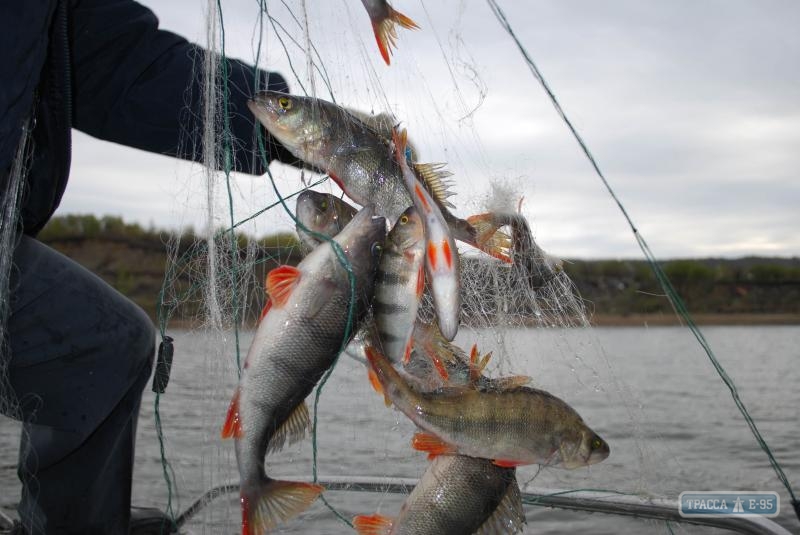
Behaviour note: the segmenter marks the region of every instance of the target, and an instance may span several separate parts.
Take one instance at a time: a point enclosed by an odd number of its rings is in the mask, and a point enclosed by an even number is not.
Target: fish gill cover
[[[716,461],[669,449],[670,436],[700,432],[703,416],[686,400],[660,395],[656,407],[641,403],[642,391],[658,387],[659,373],[708,373],[687,341],[685,354],[659,355],[657,337],[639,341],[653,366],[645,373],[617,359],[618,342],[602,339],[591,326],[591,303],[583,302],[544,233],[535,232],[537,211],[558,211],[557,194],[536,191],[537,176],[518,176],[518,158],[537,159],[538,115],[549,113],[527,102],[503,101],[503,86],[522,81],[490,79],[471,46],[470,35],[486,29],[471,26],[465,11],[480,11],[485,22],[493,15],[487,5],[455,2],[392,3],[403,14],[400,25],[371,31],[380,2],[345,2],[208,2],[205,8],[208,54],[196,67],[206,82],[205,164],[180,177],[175,211],[204,207],[205,228],[167,244],[171,254],[158,310],[161,335],[174,337],[173,383],[154,399],[155,436],[144,430],[141,440],[159,440],[159,460],[137,468],[152,477],[137,476],[133,499],[163,508],[191,530],[212,533],[269,526],[286,533],[352,533],[353,522],[366,533],[409,520],[400,514],[403,502],[425,511],[423,491],[365,496],[343,491],[318,493],[314,483],[340,479],[382,481],[408,477],[426,483],[425,470],[446,470],[440,456],[460,451],[495,461],[475,468],[499,490],[486,492],[490,502],[458,501],[478,518],[510,533],[522,528],[512,478],[522,491],[540,488],[675,497],[688,487],[725,486],[713,474]],[[315,386],[307,400],[308,414],[286,407],[275,425],[290,421],[277,446],[249,463],[256,476],[308,483],[276,504],[254,512],[255,493],[237,492],[243,478],[233,442],[220,439],[220,432],[237,440],[249,430],[238,394],[257,358],[245,365],[245,355],[264,340],[254,329],[298,294],[304,270],[272,269],[310,256],[308,245],[291,252],[239,237],[296,228],[342,268],[336,283],[351,297],[337,312],[346,319],[339,337],[310,375]],[[425,268],[387,275],[377,268],[376,285],[419,277],[417,304],[373,303],[373,311],[360,311],[356,301],[364,271],[354,270],[345,245],[330,238],[348,223],[347,208],[336,208],[342,224],[299,218],[298,200],[306,189],[339,198],[358,208],[371,203],[393,226],[413,203],[429,236],[449,232],[450,240],[427,240],[423,252]],[[266,176],[255,178],[230,172],[232,147],[225,130],[230,113],[251,113],[271,107],[284,117],[305,111],[304,124],[275,125],[277,115],[258,119],[310,168],[303,170],[273,161]],[[228,92],[221,60],[233,49],[254,51],[250,61],[288,77],[291,96],[261,94],[248,111],[228,109]],[[483,437],[459,432],[447,417],[407,419],[402,383],[425,393],[433,414],[445,399],[494,405],[496,420],[510,419]],[[526,509],[527,532],[567,525],[574,531],[672,530],[670,523],[628,524]],[[516,406],[528,407],[526,418],[553,405],[554,425],[569,425],[570,443],[535,430],[537,422],[512,420]],[[354,158],[398,179],[389,194],[346,174]],[[518,458],[496,445],[531,430],[550,445]],[[397,336],[411,345],[390,358],[406,375],[381,373],[380,336]],[[373,324],[398,308],[418,310],[417,326]],[[436,282],[454,276],[460,289],[451,302],[434,298]],[[655,415],[672,410],[685,411],[687,423],[679,429],[664,429]],[[318,147],[294,140],[298,131],[313,131],[326,122]],[[446,307],[456,307],[459,323],[444,336],[439,328]],[[302,306],[325,311],[319,289],[308,288]],[[505,145],[485,145],[484,132],[504,130]],[[179,516],[207,489],[215,489],[190,516]],[[409,150],[398,150],[401,130],[407,130]],[[333,158],[331,140],[351,150]],[[458,407],[454,419],[470,414],[470,406]],[[250,31],[231,33],[231,20]],[[433,203],[438,212],[425,219],[425,208]],[[263,149],[263,130],[253,129]],[[463,480],[452,487],[468,494]],[[449,262],[454,273],[437,271]],[[511,44],[503,54],[517,57]],[[588,176],[583,186],[598,188]],[[254,79],[250,92],[262,91]]]

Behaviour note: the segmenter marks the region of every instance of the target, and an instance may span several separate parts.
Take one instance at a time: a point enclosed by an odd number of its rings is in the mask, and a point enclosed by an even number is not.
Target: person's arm
[[[74,127],[96,137],[153,152],[198,161],[203,160],[204,100],[204,50],[179,36],[159,29],[157,17],[147,8],[131,0],[82,0],[72,12],[72,31]],[[234,169],[252,174],[265,173],[255,140],[255,121],[246,106],[246,100],[254,91],[255,68],[236,60],[228,60],[229,113],[234,153]],[[262,81],[259,87],[282,91],[289,90],[285,81],[279,74],[257,71]],[[269,137],[265,137],[269,158],[292,162],[296,159]]]

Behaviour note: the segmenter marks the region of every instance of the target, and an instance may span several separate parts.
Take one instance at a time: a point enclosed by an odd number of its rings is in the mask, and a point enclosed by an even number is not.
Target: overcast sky
[[[598,161],[623,204],[658,257],[800,255],[800,3],[793,1],[568,1],[497,1]],[[565,258],[641,258],[641,253],[623,217],[522,60],[518,51],[483,0],[441,1],[395,0],[392,5],[419,23],[420,31],[401,31],[390,68],[380,58],[365,11],[358,0],[307,0],[286,2],[302,24],[307,20],[308,36],[320,54],[338,102],[369,111],[391,111],[406,125],[423,161],[446,161],[455,173],[457,214],[467,216],[485,208],[485,200],[501,187],[508,205],[524,197],[522,207],[540,244],[550,253]],[[75,134],[71,182],[58,213],[114,214],[149,226],[180,228],[189,224],[200,230],[207,224],[205,182],[201,168]],[[257,56],[258,0],[222,0],[227,55],[251,61]],[[288,76],[292,92],[301,93],[301,86],[327,98],[325,84],[317,73],[310,79],[304,49],[286,42],[299,81],[293,78],[285,53],[267,24],[260,64]],[[198,0],[148,1],[165,28],[206,44],[207,2]],[[266,178],[241,175],[234,178],[235,218],[240,219],[275,200]],[[275,209],[246,230],[259,234],[290,228],[288,216]],[[307,36],[279,1],[267,0],[271,13],[304,46]],[[289,194],[301,187],[298,172],[277,164],[272,167],[282,193]],[[229,222],[224,185],[217,179],[213,223]],[[338,192],[334,185],[323,185],[322,191]]]

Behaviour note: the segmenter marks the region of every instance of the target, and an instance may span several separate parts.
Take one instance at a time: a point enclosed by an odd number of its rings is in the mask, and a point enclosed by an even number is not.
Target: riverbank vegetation
[[[160,309],[172,318],[189,323],[198,316],[204,299],[199,288],[205,273],[203,261],[206,242],[190,228],[179,234],[124,222],[121,218],[108,216],[99,218],[91,215],[68,215],[53,218],[38,238],[82,264],[142,306],[156,320]],[[666,260],[661,264],[676,289],[701,323],[800,323],[800,258],[747,257],[736,259],[714,258]],[[571,260],[564,261],[564,268],[576,285],[596,324],[675,323],[675,316],[648,264],[641,260]],[[282,263],[296,264],[301,257],[298,241],[292,232],[256,238],[237,233],[233,236],[220,229],[219,252],[243,265],[251,264],[256,267],[251,281],[239,281],[245,295],[241,306],[245,319],[257,317],[263,298],[263,279],[268,270]],[[169,281],[168,292],[162,292],[165,278]]]

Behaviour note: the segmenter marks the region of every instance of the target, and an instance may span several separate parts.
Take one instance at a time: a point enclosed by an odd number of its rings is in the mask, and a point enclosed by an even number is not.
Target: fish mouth
[[[264,92],[259,92],[251,99],[247,99],[247,105],[251,112],[267,127],[266,121],[272,126],[278,119],[278,107],[276,106],[274,97],[268,93]]]
[[[586,461],[588,465],[599,463],[609,457],[610,453],[610,448],[606,442],[603,442],[602,447],[598,449],[593,450],[589,455]]]
[[[299,195],[296,204],[296,215],[298,219],[306,224],[311,224],[320,229],[327,221],[326,214],[328,210],[322,208],[321,203],[324,196],[312,190],[307,190]]]

